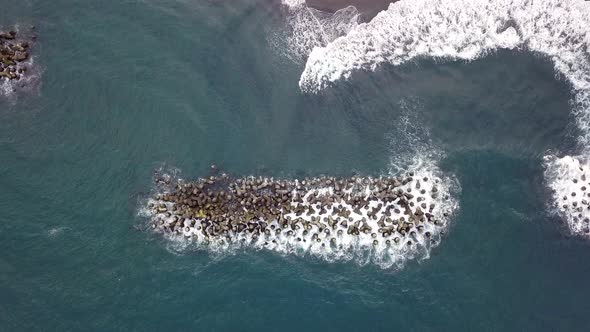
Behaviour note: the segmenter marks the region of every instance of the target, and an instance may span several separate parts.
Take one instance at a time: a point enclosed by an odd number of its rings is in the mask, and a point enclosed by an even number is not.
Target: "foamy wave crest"
[[[280,52],[295,63],[303,63],[314,47],[326,46],[330,42],[343,35],[358,25],[360,15],[358,11],[355,7],[351,6],[341,9],[334,13],[328,13],[306,6],[305,1],[297,0],[283,0],[286,11],[286,25],[282,31],[275,31],[269,34],[269,42]]]
[[[443,235],[447,231],[458,205],[454,197],[458,187],[455,181],[442,175],[435,167],[423,167],[400,176],[335,178],[323,177],[289,180],[258,177],[232,178],[226,175],[205,178],[192,182],[183,181],[170,174],[160,174],[156,177],[157,191],[140,209],[139,214],[148,218],[150,228],[174,243],[175,248],[200,248],[216,253],[234,252],[241,248],[263,249],[285,254],[316,257],[328,261],[354,261],[363,265],[371,262],[383,268],[400,267],[408,260],[428,258],[431,249],[439,244]]]

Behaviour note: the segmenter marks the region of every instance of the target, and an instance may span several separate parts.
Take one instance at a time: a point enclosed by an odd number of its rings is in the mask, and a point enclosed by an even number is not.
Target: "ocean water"
[[[560,57],[559,46],[544,50],[540,39],[529,38],[523,47],[510,31],[497,44],[487,43],[484,52],[415,53],[398,61],[386,46],[373,53],[381,62],[367,56],[356,58],[357,36],[377,31],[375,26],[350,23],[355,15],[346,16],[341,30],[324,34],[325,22],[303,31],[303,39],[292,38],[300,3],[283,4],[276,1],[179,1],[161,0],[78,2],[54,1],[1,2],[0,27],[18,26],[24,34],[33,23],[39,37],[33,48],[33,81],[0,95],[0,331],[189,331],[356,331],[409,330],[432,331],[585,331],[590,329],[590,284],[590,243],[587,236],[572,227],[573,215],[554,210],[552,188],[563,186],[546,172],[548,157],[574,156],[584,162],[583,92],[587,57]],[[211,163],[235,176],[261,175],[293,179],[309,176],[389,175],[419,162],[454,180],[453,199],[459,205],[441,242],[424,257],[386,268],[370,262],[328,261],[309,255],[294,255],[247,248],[229,252],[192,249],[143,229],[150,221],[139,212],[154,189],[152,175],[157,169],[174,170],[185,180],[209,175]],[[305,48],[292,49],[291,40],[312,40],[320,32],[323,37],[308,45],[319,46],[306,62]],[[588,41],[588,34],[575,35],[579,16],[559,16],[577,24],[561,29],[575,41]],[[514,10],[517,35],[523,37],[527,29],[523,14]],[[409,1],[391,6],[388,16],[396,16],[395,5],[412,6]],[[384,14],[373,20],[386,26],[388,19]],[[457,36],[474,30],[470,30],[452,29]]]

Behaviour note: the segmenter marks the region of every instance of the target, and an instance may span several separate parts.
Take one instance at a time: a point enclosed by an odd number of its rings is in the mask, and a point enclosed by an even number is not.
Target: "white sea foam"
[[[330,42],[343,35],[358,25],[360,16],[358,11],[355,7],[351,6],[341,9],[333,13],[324,12],[307,6],[303,0],[284,0],[283,2],[286,12],[286,24],[283,30],[273,31],[269,33],[269,43],[273,45],[276,50],[292,61],[298,63],[303,63],[311,51],[314,47],[325,46]]]
[[[57,226],[59,227],[54,227],[50,229],[47,231],[47,235],[51,238],[54,238],[59,236],[68,228],[63,226]]]

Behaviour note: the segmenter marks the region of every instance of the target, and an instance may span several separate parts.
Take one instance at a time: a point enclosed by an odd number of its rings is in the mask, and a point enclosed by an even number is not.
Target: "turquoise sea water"
[[[502,51],[470,63],[423,60],[399,67],[383,67],[376,73],[360,73],[319,95],[302,95],[297,84],[303,65],[290,62],[268,43],[268,33],[281,29],[285,19],[277,2],[172,1],[168,0],[78,2],[46,1],[1,2],[0,27],[18,25],[23,32],[35,23],[39,38],[34,47],[36,83],[0,100],[0,331],[164,331],[302,331],[428,330],[437,331],[582,331],[590,329],[587,314],[590,309],[590,243],[569,235],[562,222],[547,212],[548,195],[542,174],[542,157],[549,151],[573,151],[576,131],[570,112],[569,86],[556,76],[548,60],[532,54]],[[455,177],[462,186],[457,198],[460,206],[446,237],[427,260],[409,262],[403,269],[382,269],[372,264],[361,266],[353,262],[330,263],[311,257],[283,256],[267,251],[244,250],[230,254],[175,249],[170,243],[150,233],[136,230],[147,221],[137,216],[141,200],[153,189],[152,172],[162,167],[180,169],[185,179],[208,175],[211,162],[235,176],[260,175],[294,178],[317,175],[379,175],[425,150],[435,153],[444,172]]]

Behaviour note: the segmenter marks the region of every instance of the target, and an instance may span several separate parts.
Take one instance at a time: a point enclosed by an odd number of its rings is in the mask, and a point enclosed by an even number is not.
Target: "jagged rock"
[[[13,40],[16,38],[16,32],[14,31],[10,31],[8,32],[0,32],[0,39]]]

